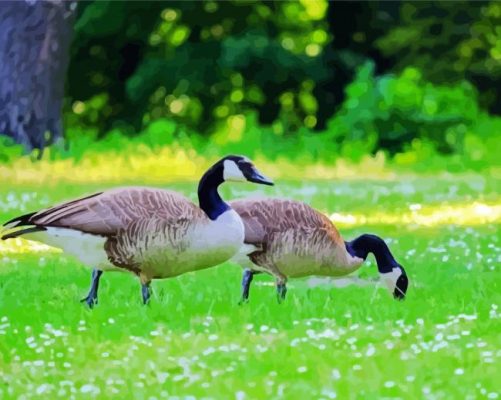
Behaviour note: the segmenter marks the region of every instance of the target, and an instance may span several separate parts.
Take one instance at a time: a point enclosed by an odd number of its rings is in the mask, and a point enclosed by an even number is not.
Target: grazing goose
[[[231,207],[241,216],[245,227],[245,238],[243,247],[232,260],[247,268],[244,272],[242,283],[242,302],[247,301],[251,282],[255,273],[264,272],[276,277],[278,301],[282,301],[286,294],[287,277],[302,277],[310,275],[329,276],[341,276],[351,273],[360,267],[370,252],[374,254],[380,275],[396,299],[404,299],[408,284],[408,279],[403,267],[395,260],[384,240],[375,235],[365,234],[350,242],[344,242],[335,226],[327,217],[301,202],[275,199],[265,199],[261,200],[238,200],[230,202]]]
[[[226,181],[246,181],[273,186],[272,181],[260,174],[249,159],[239,156],[227,156],[216,163],[202,176],[198,188],[199,207],[177,192],[152,188],[136,187],[113,189],[61,204],[54,207],[15,218],[3,225],[10,231],[2,236],[3,240],[22,236],[27,239],[39,241],[62,249],[66,252],[77,257],[83,264],[94,268],[91,288],[87,297],[83,299],[91,308],[97,301],[97,291],[102,270],[127,270],[138,276],[141,282],[143,302],[147,303],[150,297],[150,280],[171,277],[217,265],[231,258],[241,247],[244,237],[244,228],[240,216],[218,195],[218,186]]]

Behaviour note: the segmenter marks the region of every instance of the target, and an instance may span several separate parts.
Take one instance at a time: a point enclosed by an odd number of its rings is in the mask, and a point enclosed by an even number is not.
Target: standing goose
[[[351,242],[344,242],[335,226],[327,217],[301,202],[275,199],[265,199],[261,200],[239,200],[230,202],[231,207],[241,216],[245,227],[245,238],[243,247],[232,260],[246,268],[242,282],[242,301],[247,301],[251,282],[255,273],[265,272],[275,277],[277,285],[277,294],[279,302],[285,299],[287,277],[302,277],[310,275],[329,276],[343,276],[357,270],[365,260],[369,252],[374,254],[381,277],[396,299],[404,299],[408,285],[408,279],[404,269],[394,258],[384,240],[377,236],[365,233]]]
[[[239,156],[227,156],[216,163],[202,176],[198,188],[199,207],[177,192],[152,188],[136,187],[113,189],[61,204],[54,207],[14,218],[3,225],[10,231],[2,236],[3,240],[21,236],[59,248],[76,257],[84,264],[93,268],[91,291],[84,300],[91,308],[97,301],[97,291],[102,270],[129,270],[141,279],[143,303],[147,303],[150,297],[150,280],[171,277],[217,265],[231,258],[241,247],[244,237],[244,227],[239,216],[218,194],[218,186],[226,181],[246,181],[273,186],[272,181],[260,174],[249,159]]]

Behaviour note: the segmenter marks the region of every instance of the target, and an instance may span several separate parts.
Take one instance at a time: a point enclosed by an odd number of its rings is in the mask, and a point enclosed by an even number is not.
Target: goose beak
[[[254,168],[253,168],[250,174],[246,177],[248,181],[259,184],[261,184],[273,186],[274,184],[272,180],[261,174]]]

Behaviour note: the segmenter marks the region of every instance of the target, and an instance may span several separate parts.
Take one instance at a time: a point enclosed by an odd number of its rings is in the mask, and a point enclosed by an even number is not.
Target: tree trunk
[[[0,133],[10,137],[30,151],[34,149],[42,149],[47,145],[62,137],[61,111],[64,93],[64,81],[69,58],[69,50],[73,21],[77,2],[67,2],[60,0],[18,0],[16,1],[2,1],[0,11]]]

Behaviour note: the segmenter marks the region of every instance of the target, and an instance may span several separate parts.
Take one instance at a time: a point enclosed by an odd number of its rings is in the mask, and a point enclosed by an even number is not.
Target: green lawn
[[[499,398],[500,392],[501,323],[500,218],[473,216],[465,223],[454,225],[432,222],[426,226],[413,223],[397,224],[371,219],[371,226],[340,225],[341,234],[348,239],[367,231],[386,237],[398,261],[405,266],[411,282],[405,302],[395,302],[378,282],[373,258],[356,273],[363,285],[308,279],[290,281],[286,302],[277,304],[271,277],[256,276],[249,304],[238,306],[241,269],[229,263],[204,271],[154,283],[154,296],[150,306],[141,306],[139,282],[132,275],[116,273],[102,275],[99,306],[90,311],[78,302],[87,291],[91,273],[73,260],[55,252],[15,253],[5,248],[0,257],[0,398],[126,399],[197,398],[232,399],[345,399],[416,398],[453,399]],[[423,207],[463,206],[477,202],[498,208],[501,200],[499,181],[491,177],[458,175],[446,177],[409,177],[394,181],[278,182],[275,188],[265,189],[267,195],[304,200],[326,213],[398,216]],[[101,188],[94,186],[54,185],[50,187],[0,187],[0,220]],[[235,184],[223,189],[226,199],[250,195],[255,186]],[[196,184],[170,186],[187,194],[194,193]]]

